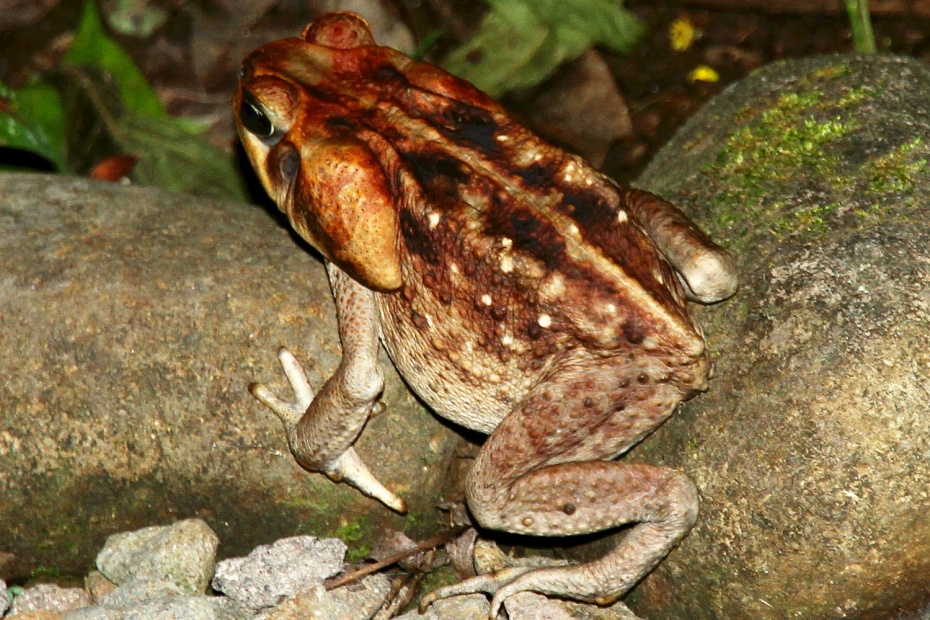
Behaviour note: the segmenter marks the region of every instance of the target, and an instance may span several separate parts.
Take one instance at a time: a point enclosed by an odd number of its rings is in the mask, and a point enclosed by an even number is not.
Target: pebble
[[[96,558],[97,570],[87,575],[84,588],[62,588],[51,583],[29,587],[14,598],[10,607],[6,585],[0,579],[0,619],[10,620],[371,620],[385,606],[392,594],[392,582],[385,574],[375,574],[353,583],[327,592],[322,581],[344,570],[345,543],[337,539],[319,539],[308,535],[288,538],[257,548],[246,557],[214,562],[219,539],[206,523],[196,518],[168,525],[112,535]],[[480,593],[437,601],[422,616],[415,610],[398,617],[404,620],[485,620],[489,612],[488,598]],[[507,602],[511,620],[529,620],[533,618],[562,618],[553,601],[537,595],[519,595]],[[627,620],[634,616],[609,615],[596,617]],[[212,577],[213,592],[206,593]],[[527,599],[515,606],[519,597]]]
[[[22,616],[28,612],[45,611],[65,612],[89,605],[91,601],[89,594],[85,590],[78,588],[62,588],[54,584],[41,584],[28,589],[14,599],[9,612],[9,617]]]
[[[244,558],[234,558],[222,561],[216,567],[216,574],[213,580],[213,588],[253,611],[268,608],[293,595],[300,589],[312,585],[321,585],[325,579],[342,571],[347,546],[339,539],[320,540],[312,536],[298,536],[279,540],[270,545],[259,546]]]
[[[384,606],[392,591],[390,579],[382,574],[374,574],[356,583],[326,592],[323,580],[343,570],[346,547],[342,541],[304,536],[288,538],[255,549],[249,556],[214,563],[218,539],[204,521],[193,519],[167,526],[151,527],[110,536],[96,559],[97,569],[85,577],[85,588],[62,588],[51,583],[29,587],[16,597],[10,609],[5,582],[0,581],[0,619],[9,620],[369,620]],[[470,610],[477,603],[484,603],[484,618],[488,608],[485,596],[458,598],[468,602],[468,613],[447,601],[434,605],[429,617],[434,620],[464,620],[481,617]],[[212,576],[216,594],[204,594]],[[443,603],[448,610],[438,616]]]
[[[204,594],[213,573],[219,539],[206,523],[199,519],[188,519],[166,526],[147,527],[136,531],[116,534],[108,538],[96,561],[97,567],[103,575],[116,584],[121,584],[132,579],[163,581],[172,583],[188,594]]]

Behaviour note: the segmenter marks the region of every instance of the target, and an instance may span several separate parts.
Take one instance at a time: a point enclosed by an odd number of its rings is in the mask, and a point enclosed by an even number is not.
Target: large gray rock
[[[742,286],[736,299],[702,313],[718,368],[709,393],[697,398],[630,457],[678,467],[693,476],[703,496],[700,520],[692,534],[639,588],[632,607],[642,617],[667,620],[686,619],[885,618],[920,605],[930,588],[930,274],[930,71],[922,62],[885,56],[841,56],[777,63],[731,88],[696,115],[656,159],[640,183],[694,213],[714,238],[730,248],[739,262]]]
[[[349,532],[358,545],[383,528],[429,530],[447,458],[458,438],[417,404],[387,363],[386,412],[370,421],[358,449],[388,486],[406,498],[417,521],[405,521],[353,489],[303,471],[290,456],[281,423],[246,392],[247,383],[258,378],[284,397],[289,393],[275,355],[286,344],[305,362],[310,379],[319,387],[341,357],[331,297],[321,263],[263,208],[196,199],[178,194],[39,175],[0,175],[0,472],[0,550],[16,553],[20,573],[42,565],[80,574],[91,562],[107,535],[180,517],[202,516],[225,542],[222,553],[243,555],[258,544],[295,534],[334,535]]]

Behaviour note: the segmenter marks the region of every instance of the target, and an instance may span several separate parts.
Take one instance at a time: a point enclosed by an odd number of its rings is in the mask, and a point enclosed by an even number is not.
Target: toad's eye
[[[263,107],[251,93],[246,91],[243,96],[239,112],[239,117],[242,124],[247,130],[268,146],[273,146],[283,137],[283,131],[277,129]]]

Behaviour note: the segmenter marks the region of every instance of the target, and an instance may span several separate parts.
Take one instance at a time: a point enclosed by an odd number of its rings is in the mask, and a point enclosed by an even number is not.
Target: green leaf
[[[175,118],[159,119],[143,115],[129,113],[119,122],[119,135],[126,152],[138,155],[139,159],[131,175],[133,180],[142,184],[209,197],[246,200],[246,190],[232,156],[214,147],[190,131],[188,120]]]
[[[110,74],[95,67],[70,65],[49,74],[66,103],[68,158],[68,170],[83,174],[105,158],[126,153],[138,158],[130,175],[131,180],[140,184],[207,196],[245,199],[245,191],[233,157],[211,146],[198,135],[199,131],[190,120],[167,117],[156,117],[130,111],[123,104],[115,82]]]
[[[94,2],[88,1],[73,42],[64,59],[66,63],[99,67],[112,75],[118,85],[124,104],[129,111],[157,117],[167,117],[167,113],[156,93],[147,83],[144,76],[127,53],[113,40],[104,31]]]
[[[59,170],[64,169],[63,152],[64,117],[60,99],[54,88],[49,85],[38,84],[26,87],[17,93],[0,84],[0,97],[8,103],[0,108],[0,146],[13,149],[18,149],[39,155],[49,161]]]
[[[36,153],[54,163],[58,169],[85,174],[96,164],[112,155],[129,154],[138,159],[129,177],[138,183],[206,196],[246,199],[246,192],[233,157],[209,144],[199,136],[204,127],[193,120],[171,118],[130,57],[104,31],[92,1],[88,2],[74,42],[60,67],[43,73],[43,82],[37,82],[15,93],[0,86],[0,112],[0,145]]]
[[[110,74],[94,66],[67,64],[47,72],[44,77],[57,89],[64,106],[63,117],[65,121],[66,166],[68,171],[83,175],[88,174],[98,162],[108,157],[125,153],[117,137],[119,119],[126,113],[117,84]]]
[[[644,29],[634,15],[623,8],[620,0],[488,0],[491,6],[473,39],[452,52],[443,64],[447,70],[469,80],[495,98],[507,91],[534,85],[549,77],[562,63],[575,59],[593,46],[598,45],[620,52],[629,51],[641,38]]]
[[[55,163],[63,160],[65,124],[64,109],[58,92],[52,85],[45,82],[36,81],[18,90],[16,96],[17,102],[16,106],[23,116],[40,128],[47,138],[50,144],[55,150]]]

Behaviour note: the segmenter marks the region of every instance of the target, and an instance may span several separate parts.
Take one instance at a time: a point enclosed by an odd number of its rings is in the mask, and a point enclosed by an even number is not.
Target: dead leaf
[[[108,157],[99,162],[91,168],[88,175],[91,179],[107,182],[116,183],[128,178],[138,159],[138,158],[132,155],[123,154]]]
[[[561,68],[554,77],[547,82],[542,93],[538,95],[528,120],[538,132],[580,154],[596,167],[600,167],[613,144],[632,133],[632,125],[628,107],[614,80],[606,63],[598,52],[592,50]]]
[[[13,30],[33,25],[40,20],[53,8],[59,4],[59,0],[1,0],[0,5],[0,31]]]

